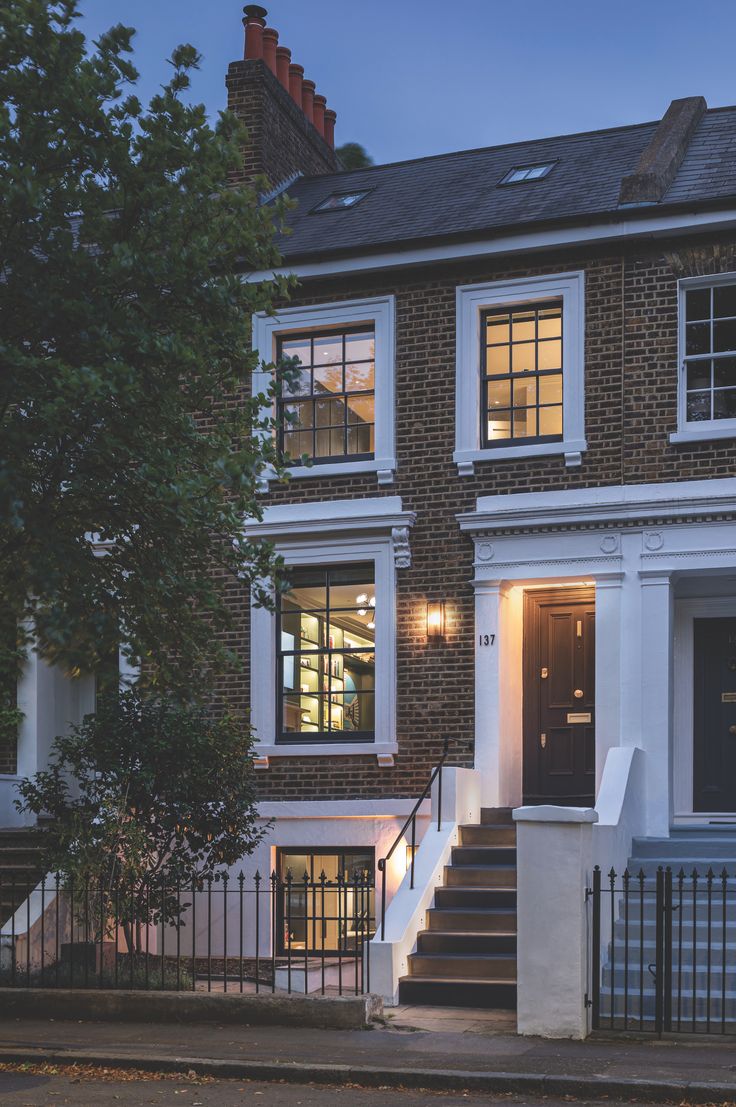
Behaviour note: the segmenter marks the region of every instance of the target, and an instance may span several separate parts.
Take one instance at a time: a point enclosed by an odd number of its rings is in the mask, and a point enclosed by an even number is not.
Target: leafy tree
[[[48,869],[88,893],[84,898],[96,907],[104,901],[103,922],[116,912],[125,926],[163,921],[175,924],[192,899],[185,896],[195,883],[219,878],[224,867],[234,864],[253,849],[265,832],[257,824],[249,729],[241,720],[228,715],[216,717],[204,707],[132,689],[100,699],[97,713],[55,740],[48,767],[20,784],[19,811],[52,816],[42,839]],[[185,890],[183,898],[174,892],[178,883]]]
[[[259,180],[247,187],[227,187],[246,137],[241,122],[225,113],[210,127],[203,106],[186,102],[186,93],[200,58],[191,46],[179,46],[171,56],[171,79],[145,108],[133,94],[132,29],[116,25],[90,48],[76,25],[78,0],[5,0],[0,9],[0,577],[4,625],[21,627],[21,651],[32,639],[42,655],[73,673],[93,670],[120,638],[130,658],[144,658],[147,678],[159,687],[196,693],[232,661],[223,632],[230,623],[227,588],[252,585],[256,598],[268,602],[264,582],[280,572],[273,549],[241,540],[243,518],[260,515],[255,482],[266,464],[282,472],[272,443],[271,420],[261,418],[278,385],[273,365],[262,395],[253,399],[245,385],[256,362],[249,348],[252,312],[267,310],[288,291],[288,282],[248,283],[241,274],[277,265],[274,234],[284,205],[258,206]],[[17,665],[19,651],[6,633],[0,636],[0,688]],[[6,695],[0,721],[14,727],[18,716]]]
[[[354,142],[349,142],[342,145],[336,149],[337,156],[341,165],[344,170],[350,170],[371,167],[374,163],[372,158],[361,144]]]

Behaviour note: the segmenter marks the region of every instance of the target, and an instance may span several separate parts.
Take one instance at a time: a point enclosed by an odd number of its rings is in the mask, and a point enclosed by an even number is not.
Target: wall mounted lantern
[[[426,618],[427,628],[427,638],[437,640],[444,638],[445,630],[445,604],[441,601],[427,603],[427,614]]]

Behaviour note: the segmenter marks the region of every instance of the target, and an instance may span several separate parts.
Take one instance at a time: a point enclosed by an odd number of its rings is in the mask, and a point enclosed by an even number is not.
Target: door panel
[[[524,749],[523,786],[525,803],[554,803],[566,805],[590,805],[594,802],[595,779],[595,623],[594,590],[582,588],[530,591],[525,594],[524,655]]]
[[[694,785],[693,810],[707,812],[736,812],[736,618],[701,618],[694,620]]]

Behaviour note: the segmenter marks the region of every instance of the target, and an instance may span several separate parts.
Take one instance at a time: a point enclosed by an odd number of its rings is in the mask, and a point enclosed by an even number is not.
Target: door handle
[[[546,749],[547,740],[547,736],[545,732],[540,733],[540,745],[542,749]]]
[[[579,689],[575,689],[573,693],[574,698],[579,699],[583,698],[584,694],[583,690]]]
[[[736,735],[736,725],[733,725],[729,727],[729,734],[734,735]]]

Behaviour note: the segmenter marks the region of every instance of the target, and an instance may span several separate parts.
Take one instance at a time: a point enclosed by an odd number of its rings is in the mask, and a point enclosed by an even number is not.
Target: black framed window
[[[278,849],[277,867],[281,892],[279,912],[283,923],[279,930],[279,953],[301,951],[313,954],[347,952],[371,938],[375,928],[375,904],[374,900],[375,858],[373,848],[330,849],[320,848],[289,847]]]
[[[297,358],[300,366],[295,380],[289,385],[284,382],[278,406],[278,420],[281,450],[292,464],[301,464],[306,457],[316,464],[343,459],[370,459],[374,456],[375,402],[375,334],[372,325],[355,328],[279,336],[277,343],[277,359]]]
[[[278,631],[278,740],[282,742],[373,740],[375,733],[375,639],[376,609],[374,564],[296,569],[289,572],[291,587],[281,596]]]
[[[492,447],[504,444],[561,440],[563,432],[563,394],[562,299],[544,303],[489,309],[482,313],[481,339],[482,391],[482,439],[484,447]]]
[[[700,422],[736,418],[736,282],[687,289],[685,296],[685,348],[684,365],[686,384],[685,410],[687,422]]]

